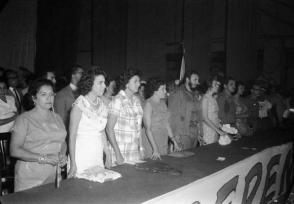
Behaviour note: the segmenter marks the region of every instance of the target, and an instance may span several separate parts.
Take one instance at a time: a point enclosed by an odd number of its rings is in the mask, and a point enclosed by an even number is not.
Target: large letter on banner
[[[217,199],[215,203],[216,204],[223,204],[223,203],[229,195],[231,193],[234,191],[235,192],[237,187],[239,176],[235,176],[235,177],[230,180],[230,181],[223,185],[219,191],[217,193]]]
[[[253,166],[245,178],[245,187],[242,200],[242,204],[246,204],[250,203],[251,204],[253,200],[259,186],[261,181],[262,173],[262,164],[259,162]],[[249,196],[248,197],[249,185],[251,181],[252,181],[254,177],[257,177],[255,184]]]
[[[285,161],[282,175],[281,179],[279,195],[280,195],[287,192],[286,191],[290,188],[291,184],[293,181],[293,160],[292,156],[293,154],[293,150],[289,150],[287,154],[286,160]]]
[[[277,172],[274,172],[271,176],[271,171],[274,166],[279,164],[281,155],[279,154],[271,158],[271,159],[267,166],[267,173],[265,181],[265,184],[261,200],[261,203],[266,203],[270,202],[273,198],[275,194],[275,191],[273,191],[267,195],[268,191],[272,185],[274,185],[276,182],[277,176]]]
[[[293,169],[293,164],[291,160],[292,156],[292,142],[286,144],[270,147],[232,165],[210,175],[193,182],[162,195],[145,202],[145,204],[160,204],[177,203],[190,204],[194,203],[201,204],[208,204],[212,203],[221,204],[236,204],[267,203],[279,197],[279,193],[283,193],[290,189],[289,187],[292,176],[291,170]]]

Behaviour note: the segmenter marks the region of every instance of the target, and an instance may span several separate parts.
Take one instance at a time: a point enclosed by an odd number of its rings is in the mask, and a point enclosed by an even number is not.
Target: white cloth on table
[[[81,173],[76,175],[77,178],[84,179],[96,182],[103,183],[106,181],[114,180],[120,178],[121,176],[121,174],[117,172],[110,170],[102,168],[104,167],[97,166],[95,166],[91,168],[86,170]]]

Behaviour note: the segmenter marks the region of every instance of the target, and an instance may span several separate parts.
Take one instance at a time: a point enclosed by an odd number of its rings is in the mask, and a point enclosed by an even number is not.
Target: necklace
[[[98,97],[95,97],[97,98],[93,101],[91,100],[89,96],[87,97],[89,102],[94,106],[97,106],[99,103],[100,102]]]

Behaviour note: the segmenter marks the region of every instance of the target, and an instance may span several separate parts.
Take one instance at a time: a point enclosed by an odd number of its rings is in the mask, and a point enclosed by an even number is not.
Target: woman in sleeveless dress
[[[51,81],[44,79],[37,80],[30,86],[29,91],[30,99],[32,99],[35,107],[31,110],[24,113],[17,117],[16,121],[13,128],[10,147],[11,155],[19,160],[17,162],[15,166],[15,183],[14,187],[15,192],[24,190],[45,184],[54,182],[56,174],[56,168],[58,168],[57,163],[61,166],[65,165],[66,161],[66,146],[65,141],[66,131],[62,119],[51,110],[54,99],[53,85]]]
[[[106,105],[102,102],[101,97],[103,95],[105,88],[105,73],[97,68],[94,68],[84,73],[78,85],[79,90],[81,94],[74,103],[73,106],[70,117],[70,140],[69,144],[70,156],[70,169],[68,175],[70,177],[78,176],[84,172],[84,171],[93,167],[99,167],[104,168],[103,157],[103,150],[106,154],[106,158],[109,158],[109,152],[107,149],[105,134],[103,134],[107,121],[107,115],[108,113]],[[106,161],[106,166],[109,166]]]
[[[221,126],[220,121],[218,117],[218,105],[216,99],[216,95],[218,91],[220,84],[220,83],[217,76],[211,78],[208,82],[208,89],[202,99],[202,111],[203,121],[202,125],[203,131],[203,137],[199,140],[200,144],[201,145],[205,145],[213,143],[218,141],[219,137],[218,135],[225,135],[225,133],[221,130]]]
[[[147,99],[146,103],[145,103],[143,115],[145,131],[146,135],[142,133],[142,142],[144,149],[144,157],[154,159],[161,159],[161,155],[165,155],[168,154],[168,138],[170,138],[175,145],[175,150],[181,150],[176,140],[173,135],[169,122],[168,122],[170,114],[169,113],[164,99],[166,98],[166,85],[164,81],[158,78],[154,78],[147,82],[147,93],[152,96]]]

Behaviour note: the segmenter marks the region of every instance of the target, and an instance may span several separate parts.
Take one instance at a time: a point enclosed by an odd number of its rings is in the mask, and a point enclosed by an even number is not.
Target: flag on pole
[[[185,65],[184,52],[183,54],[181,62],[180,75],[179,81],[182,81],[184,77],[185,73]]]

